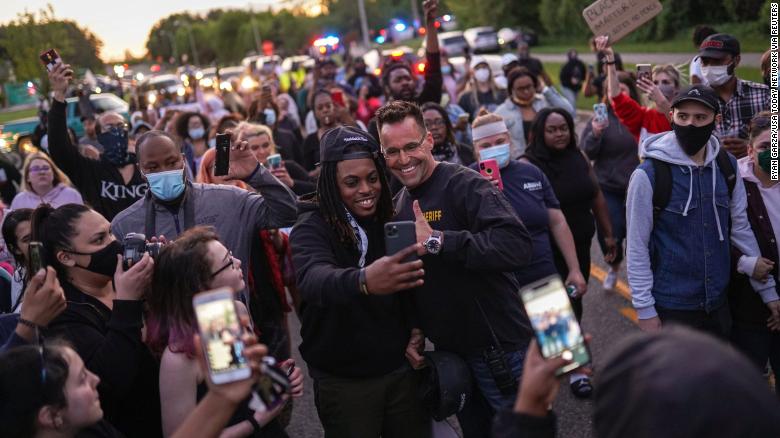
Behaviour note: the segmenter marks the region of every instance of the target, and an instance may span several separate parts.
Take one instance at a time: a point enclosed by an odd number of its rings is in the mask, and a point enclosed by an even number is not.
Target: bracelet
[[[19,319],[18,317],[18,323],[27,326],[32,329],[35,330],[39,329],[40,327],[39,325],[31,321],[24,319],[20,317]]]
[[[253,415],[250,415],[247,419],[247,421],[249,421],[253,428],[253,434],[257,434],[261,431],[261,427],[257,420],[255,419]]]
[[[258,161],[257,165],[251,174],[243,180],[245,183],[249,183],[250,180],[255,176],[262,166]]]
[[[616,61],[609,61],[605,60],[601,62],[603,63],[601,64],[606,65],[615,65],[616,63]]]
[[[360,269],[359,278],[360,289],[361,293],[367,296],[371,294],[370,293],[367,287],[366,281],[366,277],[365,268]]]

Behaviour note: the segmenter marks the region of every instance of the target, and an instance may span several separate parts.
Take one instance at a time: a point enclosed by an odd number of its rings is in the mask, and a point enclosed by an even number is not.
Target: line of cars
[[[536,33],[528,29],[520,28],[503,28],[497,31],[492,26],[481,26],[459,31],[442,32],[438,36],[440,47],[450,56],[457,56],[464,55],[468,50],[472,53],[494,53],[506,49],[515,49],[521,40],[530,46],[538,45],[538,37]],[[423,39],[423,49],[427,43]]]

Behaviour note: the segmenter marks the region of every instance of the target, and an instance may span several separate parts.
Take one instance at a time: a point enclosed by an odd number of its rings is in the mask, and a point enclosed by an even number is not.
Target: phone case
[[[275,169],[280,168],[282,164],[281,155],[279,154],[275,154],[268,157],[267,160],[268,167],[271,169]]]
[[[52,71],[54,67],[57,63],[61,62],[61,59],[55,49],[50,49],[40,54],[40,58],[42,62],[46,67],[48,71]]]
[[[216,152],[214,174],[216,176],[224,176],[228,174],[229,170],[230,137],[230,134],[217,134],[216,139]]]
[[[41,242],[33,241],[29,243],[30,271],[31,275],[35,275],[40,269],[45,268],[45,266],[43,246]]]
[[[384,231],[386,250],[388,256],[392,255],[416,243],[417,241],[415,225],[414,221],[400,221],[398,222],[390,222],[385,224]],[[412,253],[402,260],[408,262],[418,259],[417,253]]]
[[[492,180],[494,179],[498,181],[498,186],[499,190],[503,190],[503,184],[498,164],[495,159],[487,159],[489,160],[480,161],[479,164],[480,173],[485,177]]]
[[[598,103],[593,105],[594,115],[595,118],[600,121],[603,121],[608,119],[608,114],[606,104],[602,103]]]

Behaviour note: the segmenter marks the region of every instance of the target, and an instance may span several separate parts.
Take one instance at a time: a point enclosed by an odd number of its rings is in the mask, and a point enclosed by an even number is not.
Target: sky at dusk
[[[0,9],[0,23],[4,24],[16,18],[17,14],[25,11],[36,12],[51,4],[57,18],[73,20],[99,37],[105,43],[100,55],[104,60],[121,59],[128,48],[136,57],[145,54],[145,44],[150,30],[157,21],[173,13],[188,11],[196,13],[204,13],[211,9],[224,8],[236,8],[247,9],[251,7],[258,11],[267,9],[271,5],[277,6],[283,3],[313,5],[319,3],[315,0],[255,0],[251,2],[236,0],[190,0],[183,2],[164,0],[133,0],[125,2],[102,2],[83,0],[3,0]]]

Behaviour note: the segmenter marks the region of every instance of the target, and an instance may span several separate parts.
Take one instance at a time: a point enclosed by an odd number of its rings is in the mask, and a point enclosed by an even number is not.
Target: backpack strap
[[[716,156],[716,162],[718,167],[726,180],[729,195],[729,199],[731,199],[736,184],[737,176],[734,166],[730,159],[726,150],[721,148]]]
[[[661,213],[667,206],[670,200],[672,188],[672,177],[670,165],[663,161],[652,158],[647,158],[652,164],[654,173],[653,196],[652,200],[653,204],[653,222],[657,220]]]

